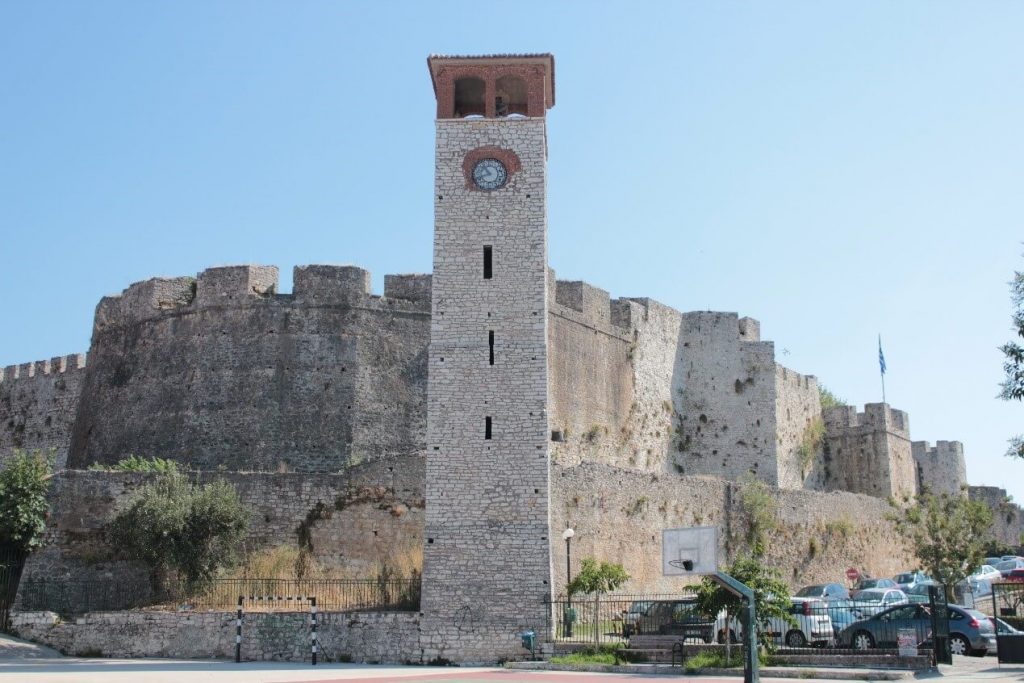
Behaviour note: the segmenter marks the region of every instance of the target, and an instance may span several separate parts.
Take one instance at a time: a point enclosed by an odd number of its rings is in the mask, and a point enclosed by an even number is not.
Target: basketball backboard
[[[717,526],[668,529],[663,530],[663,541],[662,548],[664,576],[679,576],[711,574],[717,572]]]

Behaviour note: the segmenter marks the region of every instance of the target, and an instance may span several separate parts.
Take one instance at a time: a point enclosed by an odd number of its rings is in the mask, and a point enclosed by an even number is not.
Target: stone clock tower
[[[552,578],[549,533],[549,440],[547,369],[546,110],[554,105],[554,63],[551,54],[474,57],[433,56],[427,59],[437,99],[434,257],[428,391],[425,528],[421,636],[425,659],[440,657],[463,662],[488,662],[524,654],[518,634],[527,628],[543,632]]]

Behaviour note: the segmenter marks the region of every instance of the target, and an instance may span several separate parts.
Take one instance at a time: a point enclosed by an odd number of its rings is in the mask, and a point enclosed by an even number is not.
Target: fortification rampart
[[[334,472],[367,459],[418,452],[425,447],[426,346],[429,334],[430,276],[386,276],[384,297],[369,294],[369,272],[353,266],[297,266],[292,294],[277,294],[277,267],[245,266],[210,268],[194,278],[155,279],[132,285],[120,296],[106,297],[98,305],[82,402],[74,426],[68,465],[82,468],[94,462],[113,463],[129,454],[166,457],[204,469]]]
[[[77,408],[86,366],[85,354],[74,354],[36,362],[4,367],[0,373],[0,468],[16,449],[32,451],[54,452],[55,467],[63,467],[67,459],[71,431]]]
[[[602,463],[586,462],[571,467],[553,466],[551,482],[552,561],[555,572],[554,586],[565,587],[565,546],[554,530],[573,527],[572,557],[575,572],[582,557],[622,563],[631,577],[625,591],[675,592],[690,579],[662,576],[661,559],[662,529],[675,527],[718,526],[720,566],[748,550],[747,535],[749,520],[742,493],[746,485],[713,477],[666,475],[613,467]],[[888,518],[888,502],[868,496],[843,492],[826,493],[775,489],[771,494],[777,528],[769,532],[764,564],[778,568],[792,589],[815,582],[842,581],[843,568],[854,565],[877,576],[890,576],[915,562],[896,524]]]
[[[868,403],[862,413],[853,406],[836,406],[824,410],[825,437],[824,462],[824,489],[829,490],[845,490],[886,498],[890,496],[901,498],[916,495],[916,476],[909,435],[909,420],[907,414],[881,403]]]
[[[759,324],[746,317],[742,324],[736,313],[691,312],[683,314],[672,384],[681,398],[677,423],[677,452],[674,461],[682,473],[718,476],[737,481],[751,474],[776,487],[780,482],[776,453],[777,393],[773,342],[760,341]]]
[[[424,502],[424,465],[422,455],[405,457],[385,458],[353,467],[341,474],[201,473],[200,482],[221,478],[232,484],[251,513],[247,551],[278,546],[306,547],[324,567],[341,570],[361,579],[372,574],[384,559],[397,566],[404,558],[415,565],[421,552]],[[135,562],[124,560],[107,542],[105,532],[108,524],[152,475],[66,469],[51,480],[50,511],[42,548],[30,555],[23,574],[25,579],[82,580],[131,580],[133,585],[145,583],[146,570]]]
[[[992,512],[993,518],[991,530],[992,537],[999,542],[1014,547],[1024,547],[1024,509],[1019,505],[1013,502],[1005,489],[992,486],[969,486],[967,492],[970,500],[982,502],[988,506]]]
[[[935,494],[966,495],[965,488],[967,484],[966,467],[962,442],[954,441],[937,441],[935,446],[931,447],[927,441],[913,441],[911,446],[917,479],[918,492],[929,492]]]
[[[821,401],[816,377],[797,373],[776,363],[775,367],[776,419],[776,456],[778,463],[778,484],[780,488],[822,490],[824,478],[823,447],[824,426],[821,414]]]

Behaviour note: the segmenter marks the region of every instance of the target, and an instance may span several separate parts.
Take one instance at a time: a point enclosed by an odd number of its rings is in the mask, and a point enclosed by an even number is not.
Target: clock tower
[[[550,53],[477,57],[429,56],[428,64],[437,100],[434,257],[428,389],[425,523],[421,637],[425,660],[439,657],[462,662],[488,662],[523,655],[519,632],[545,629],[552,577],[549,530],[549,439],[547,369],[546,112],[554,103],[554,61]]]

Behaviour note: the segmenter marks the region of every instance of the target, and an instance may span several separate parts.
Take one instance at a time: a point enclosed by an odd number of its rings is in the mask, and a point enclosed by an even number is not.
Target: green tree
[[[789,587],[782,579],[777,569],[766,565],[762,559],[751,555],[739,557],[725,570],[727,574],[750,588],[755,593],[755,612],[758,622],[758,639],[762,648],[769,652],[775,650],[770,621],[775,618],[795,626],[795,622],[789,613]],[[729,643],[728,630],[732,630],[733,619],[744,612],[741,599],[726,590],[709,578],[704,578],[698,590],[698,610],[709,615],[716,615],[724,611],[727,631],[722,634]]]
[[[1005,356],[1004,367],[1005,378],[1001,385],[999,397],[1005,400],[1024,400],[1024,347],[1012,340],[999,348]],[[1012,319],[1014,329],[1018,338],[1024,340],[1024,273],[1016,271],[1010,285],[1012,302],[1014,309]],[[1024,459],[1024,435],[1016,435],[1009,440],[1010,447],[1005,455]]]
[[[170,471],[159,475],[157,479],[143,487],[124,510],[113,520],[110,530],[111,541],[129,557],[143,561],[150,567],[154,590],[162,589],[173,572],[188,590],[197,590],[214,577],[219,569],[233,566],[238,560],[240,547],[246,531],[248,514],[240,502],[237,492],[229,483],[219,480],[203,485],[194,484],[178,471]]]
[[[925,570],[938,582],[950,589],[965,578],[981,564],[990,539],[989,532],[992,521],[992,511],[982,502],[972,501],[966,496],[945,494],[937,495],[925,493],[919,496],[914,504],[904,510],[900,526]]]
[[[29,551],[39,547],[42,543],[48,508],[46,496],[52,471],[52,455],[37,451],[30,453],[17,449],[0,472],[0,544],[22,551]]]
[[[586,558],[582,560],[580,571],[570,582],[567,587],[567,591],[570,598],[576,594],[593,594],[598,595],[614,591],[624,584],[630,577],[621,564],[602,562],[598,563],[594,558]]]

